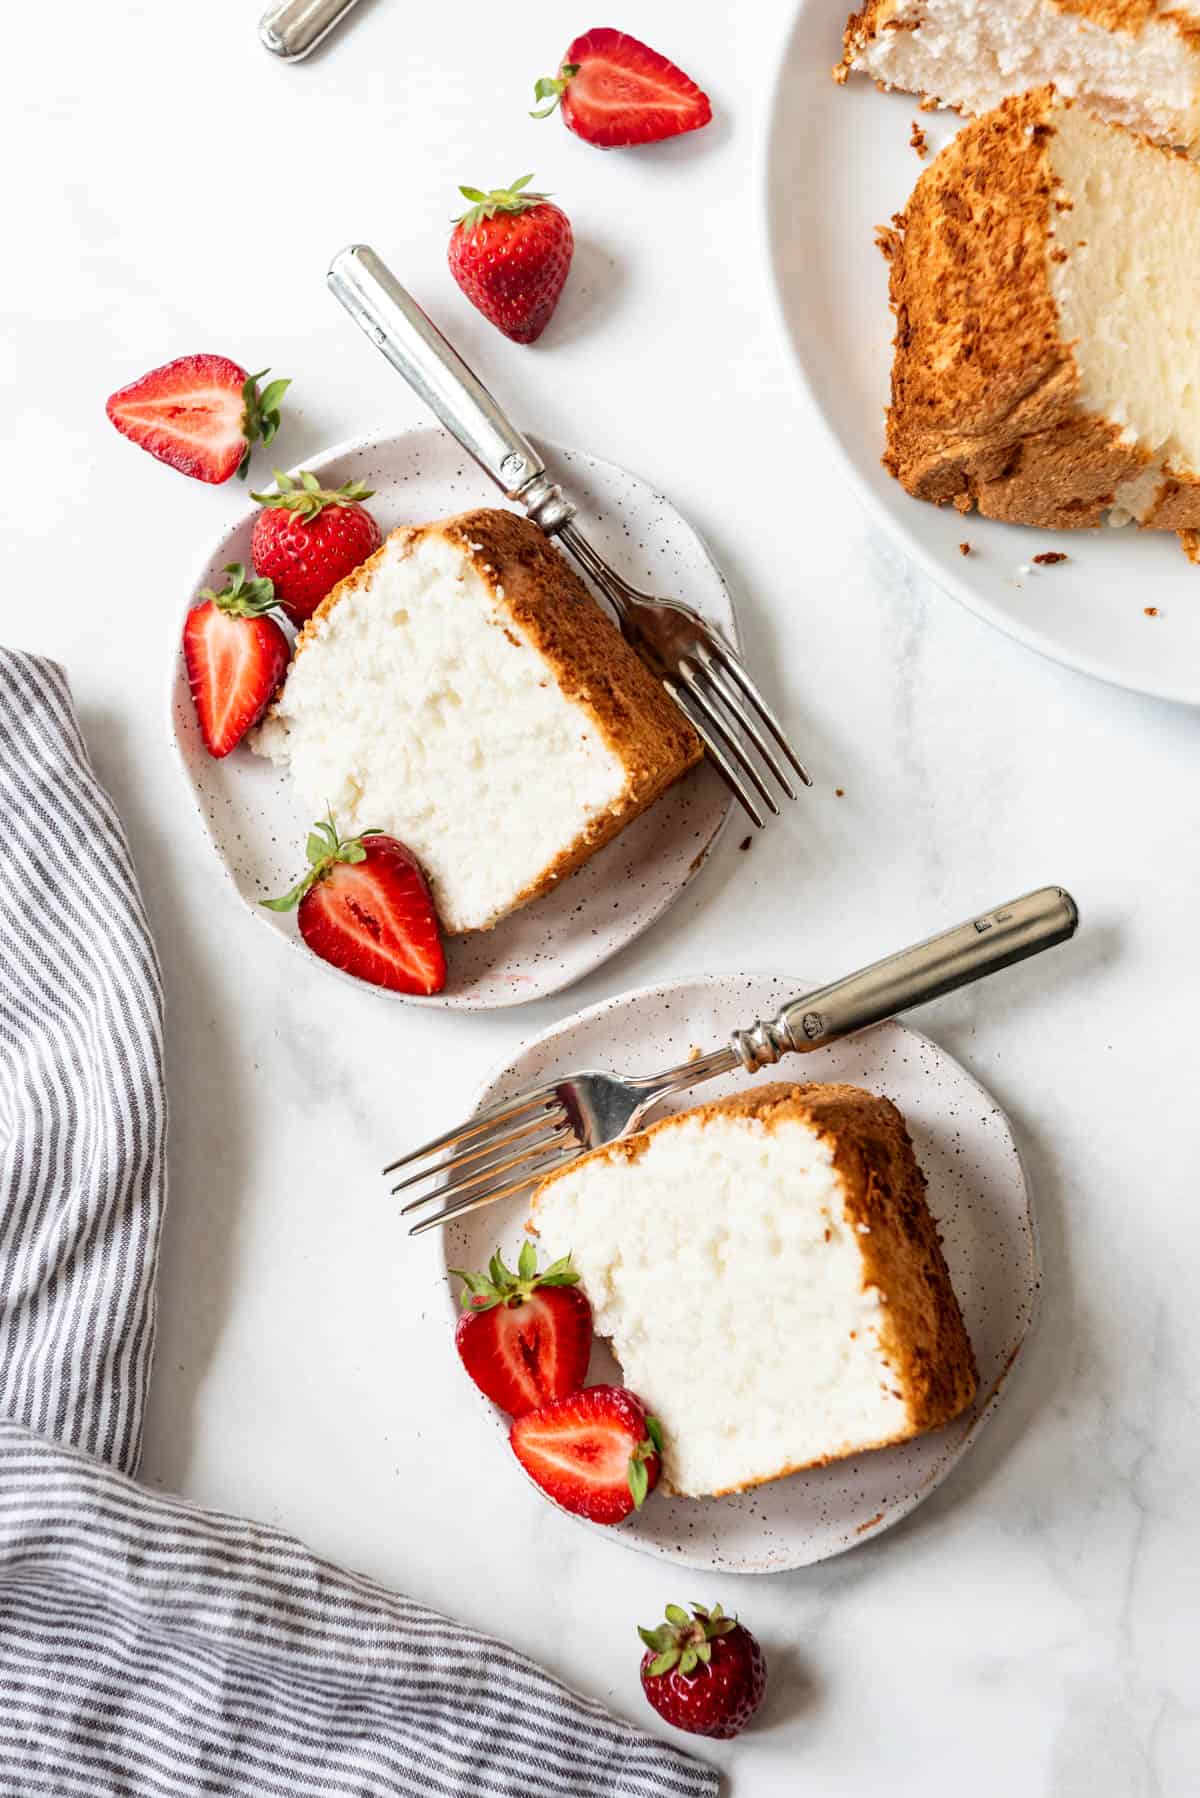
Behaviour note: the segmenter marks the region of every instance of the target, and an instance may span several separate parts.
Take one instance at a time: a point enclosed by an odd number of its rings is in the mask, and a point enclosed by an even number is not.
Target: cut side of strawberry
[[[601,1524],[617,1524],[638,1508],[657,1483],[660,1471],[662,1439],[660,1427],[631,1392],[612,1386],[594,1386],[546,1404],[515,1419],[509,1442],[526,1472],[551,1499],[567,1511]]]
[[[289,642],[278,621],[267,615],[275,603],[271,581],[247,579],[242,564],[229,564],[225,570],[231,581],[220,593],[205,588],[200,595],[201,603],[188,612],[183,632],[183,649],[191,693],[204,743],[213,757],[225,757],[261,717],[280,685],[291,654]]]
[[[492,1257],[486,1277],[459,1269],[449,1270],[464,1282],[463,1311],[456,1328],[456,1346],[468,1374],[489,1399],[513,1417],[578,1390],[586,1377],[593,1332],[591,1307],[568,1254],[538,1274],[533,1243],[522,1244],[516,1274],[507,1267],[498,1253]]]
[[[614,28],[596,28],[575,39],[566,52],[557,77],[540,79],[535,85],[535,98],[548,102],[531,116],[545,118],[560,104],[565,125],[584,140],[600,148],[629,147],[661,141],[708,125],[712,115],[708,96],[679,67],[641,41]]]
[[[112,424],[123,434],[153,456],[192,478],[216,485],[246,471],[254,442],[270,443],[280,426],[280,402],[291,381],[276,379],[260,392],[258,384],[268,370],[251,375],[227,357],[200,353],[180,358],[154,369],[111,395],[105,407]]]
[[[446,981],[446,962],[431,893],[419,864],[405,844],[373,829],[343,841],[331,816],[313,826],[306,845],[310,869],[293,890],[280,898],[261,902],[268,910],[296,910],[301,936],[313,953],[360,980],[406,994],[427,996],[442,990]]]

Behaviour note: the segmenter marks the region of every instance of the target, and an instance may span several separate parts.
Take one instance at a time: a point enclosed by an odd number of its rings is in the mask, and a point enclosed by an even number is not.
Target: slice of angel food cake
[[[1144,527],[1182,532],[1200,525],[1200,166],[1072,103],[1047,87],[1009,100],[961,130],[920,175],[906,207],[881,234],[896,325],[885,465],[913,496],[1015,523],[1058,529],[1134,521]]]
[[[879,87],[919,95],[923,108],[948,107],[968,116],[979,116],[1013,95],[1052,83],[1063,98],[1078,98],[1101,117],[1125,125],[1160,142],[1192,148],[1200,142],[1200,13],[1157,0],[871,0],[848,20],[836,79],[844,83],[852,71],[874,78]]]
[[[947,1423],[971,1405],[977,1386],[976,1364],[904,1120],[891,1102],[852,1086],[774,1083],[669,1117],[643,1131],[594,1151],[545,1180],[532,1196],[529,1226],[549,1256],[571,1253],[593,1307],[596,1329],[608,1338],[628,1384],[663,1426],[663,1482],[676,1493],[699,1498],[743,1490],[797,1471],[906,1440]]]
[[[331,810],[345,834],[376,828],[403,841],[423,866],[443,929],[452,936],[482,930],[555,887],[650,806],[703,756],[702,744],[661,687],[537,526],[513,512],[484,509],[425,526],[401,528],[325,599],[301,633],[286,681],[251,746],[287,770],[306,805]]]

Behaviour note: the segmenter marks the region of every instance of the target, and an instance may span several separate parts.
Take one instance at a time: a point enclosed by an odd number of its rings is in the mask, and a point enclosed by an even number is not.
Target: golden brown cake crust
[[[595,729],[626,769],[626,787],[614,806],[597,818],[518,897],[512,910],[533,901],[575,871],[703,757],[703,746],[685,718],[591,596],[581,579],[532,522],[507,510],[483,508],[424,526],[401,527],[391,533],[379,550],[330,591],[299,634],[294,654],[300,657],[316,638],[321,623],[345,595],[369,584],[375,569],[398,545],[409,550],[423,534],[438,533],[465,551],[492,592],[500,622],[506,617],[521,630],[553,668],[563,692],[589,714]]]
[[[869,1447],[884,1447],[948,1423],[972,1403],[979,1383],[974,1355],[925,1196],[926,1185],[902,1115],[892,1102],[849,1084],[780,1083],[761,1085],[664,1119],[642,1132],[597,1149],[562,1171],[573,1174],[590,1160],[638,1160],[654,1134],[673,1127],[681,1114],[705,1122],[717,1117],[753,1116],[770,1131],[780,1123],[799,1120],[830,1143],[850,1224],[867,1226],[858,1236],[866,1287],[875,1285],[881,1296],[879,1339],[908,1413],[907,1427]],[[563,1174],[555,1174],[540,1183],[531,1201],[530,1224],[535,1230],[541,1198]],[[766,1477],[775,1479],[823,1461],[783,1466]]]
[[[1048,87],[1015,97],[964,128],[919,177],[906,208],[879,237],[890,264],[890,299],[896,322],[885,466],[913,496],[1014,522],[1055,529],[1098,525],[1122,484],[1141,474],[1151,458],[1141,446],[1123,442],[1118,427],[1077,407],[1079,377],[1070,344],[1063,342],[1046,260],[1049,229],[1060,194],[1049,151],[1055,96]],[[1165,482],[1143,523],[1157,529],[1200,524],[1200,483],[1182,477]]]

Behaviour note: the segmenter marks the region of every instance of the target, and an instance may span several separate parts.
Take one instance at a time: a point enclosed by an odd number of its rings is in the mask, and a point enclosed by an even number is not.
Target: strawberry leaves
[[[358,504],[373,496],[374,491],[361,480],[350,481],[335,489],[322,488],[316,475],[309,471],[300,471],[297,480],[280,470],[273,470],[277,491],[272,494],[252,492],[250,496],[267,510],[287,510],[308,523],[328,507],[346,507]]]
[[[483,220],[493,218],[498,213],[517,215],[538,205],[549,199],[546,193],[524,191],[533,178],[532,174],[526,174],[511,183],[508,188],[486,192],[474,187],[460,186],[459,191],[464,198],[472,202],[471,209],[453,221],[468,235],[474,232]]]
[[[669,1603],[664,1610],[667,1622],[652,1629],[638,1627],[639,1637],[655,1657],[644,1667],[643,1677],[658,1677],[678,1668],[683,1675],[692,1676],[699,1666],[710,1664],[712,1654],[711,1643],[719,1637],[731,1633],[737,1626],[737,1620],[725,1615],[720,1604],[714,1605],[711,1611],[699,1605],[692,1605],[690,1614],[683,1608]]]
[[[275,379],[260,393],[258,383],[270,370],[265,368],[255,374],[248,375],[242,389],[244,406],[242,430],[245,441],[245,450],[237,470],[238,478],[246,478],[254,442],[261,441],[265,448],[277,434],[281,422],[280,403],[291,382],[289,378]]]
[[[377,829],[370,828],[351,838],[341,840],[330,810],[327,819],[315,823],[307,839],[306,852],[310,866],[308,871],[295,887],[281,897],[260,901],[264,908],[279,912],[294,910],[313,886],[337,863],[358,864],[366,859],[364,837],[383,834]],[[270,588],[271,582],[260,583]]]
[[[542,77],[535,82],[535,98],[539,101],[549,101],[546,105],[532,110],[529,116],[535,119],[543,119],[550,116],[557,108],[571,79],[578,74],[580,65],[564,62],[557,78]]]
[[[647,1437],[638,1444],[630,1458],[627,1475],[629,1488],[636,1509],[640,1509],[649,1493],[649,1475],[646,1463],[652,1459],[661,1459],[663,1440],[661,1426],[657,1418],[647,1415],[646,1420]]]
[[[515,1273],[506,1265],[498,1252],[491,1257],[486,1276],[455,1268],[448,1270],[465,1283],[460,1301],[464,1309],[486,1311],[497,1305],[518,1306],[540,1287],[560,1287],[577,1285],[580,1278],[569,1253],[555,1261],[539,1274],[537,1270],[537,1256],[534,1244],[527,1240],[522,1244]]]
[[[249,618],[263,616],[276,607],[273,582],[268,579],[247,578],[244,566],[239,563],[225,565],[223,572],[231,577],[229,583],[219,592],[207,587],[201,589],[198,597],[202,601],[210,601],[220,610],[233,617]]]

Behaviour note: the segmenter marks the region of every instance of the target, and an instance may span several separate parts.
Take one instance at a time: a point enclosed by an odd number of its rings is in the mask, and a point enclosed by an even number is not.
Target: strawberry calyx
[[[271,381],[260,393],[258,383],[269,372],[267,368],[247,376],[242,389],[244,408],[242,420],[242,433],[245,440],[245,449],[236,472],[239,478],[246,478],[253,445],[260,440],[264,446],[271,444],[281,423],[280,402],[291,382],[289,377]]]
[[[374,491],[360,480],[349,481],[337,489],[324,489],[315,474],[303,470],[296,479],[278,470],[273,470],[277,490],[273,493],[252,492],[250,496],[266,509],[287,510],[308,523],[328,507],[350,507],[372,497]]]
[[[646,1463],[654,1458],[661,1458],[663,1443],[661,1424],[657,1418],[647,1415],[646,1420],[647,1436],[636,1446],[631,1455],[627,1472],[628,1485],[636,1508],[640,1509],[649,1493],[649,1476]]]
[[[252,618],[263,616],[276,607],[273,581],[269,579],[252,577],[248,579],[244,565],[234,562],[225,566],[223,571],[231,577],[228,585],[219,591],[206,587],[200,590],[199,600],[208,601],[231,617]]]
[[[315,823],[307,839],[306,851],[310,867],[302,879],[289,892],[278,898],[259,901],[264,908],[279,912],[285,912],[295,909],[307,893],[339,863],[356,864],[366,860],[366,849],[363,838],[382,834],[377,828],[370,828],[351,838],[340,839],[331,810],[326,819]]]
[[[468,235],[474,233],[484,220],[493,218],[497,213],[517,215],[545,202],[549,197],[546,193],[526,191],[533,175],[527,174],[512,182],[508,188],[486,192],[474,187],[460,186],[459,193],[473,204],[468,211],[453,221]]]
[[[570,82],[579,72],[580,65],[564,62],[561,66],[558,77],[540,77],[535,84],[535,98],[539,101],[549,101],[547,105],[533,110],[530,114],[531,118],[540,119],[550,116],[558,106]]]
[[[499,1253],[492,1255],[486,1276],[455,1268],[448,1270],[465,1283],[460,1299],[463,1308],[482,1313],[499,1305],[514,1308],[526,1301],[539,1287],[562,1287],[576,1285],[580,1278],[569,1253],[553,1262],[541,1273],[537,1272],[535,1246],[527,1240],[521,1247],[516,1273],[508,1268]]]
[[[700,1666],[711,1661],[711,1641],[730,1633],[737,1627],[737,1619],[726,1616],[719,1602],[710,1609],[692,1604],[690,1615],[684,1608],[669,1603],[665,1609],[666,1622],[652,1629],[638,1627],[639,1636],[655,1657],[643,1670],[643,1678],[659,1677],[676,1669],[690,1678]]]

